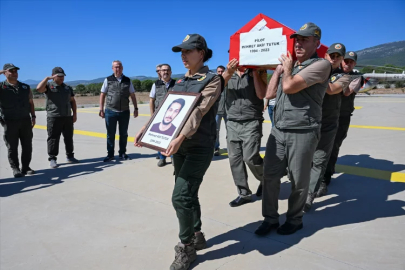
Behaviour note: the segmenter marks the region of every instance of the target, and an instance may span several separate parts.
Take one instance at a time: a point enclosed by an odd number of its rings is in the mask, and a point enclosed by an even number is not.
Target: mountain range
[[[360,66],[372,65],[381,66],[388,64],[401,67],[405,67],[405,41],[398,41],[396,42],[387,43],[368,48],[363,49],[355,52],[358,54],[358,60],[357,64]],[[89,80],[82,80],[68,81],[65,83],[72,86],[76,86],[79,84],[83,84],[85,85],[93,83],[99,83],[103,82],[105,78],[100,78]],[[132,76],[130,80],[137,79],[142,81],[148,79],[156,81],[157,77],[140,76]],[[40,81],[33,80],[29,79],[21,82],[28,84],[34,89]],[[181,78],[185,74],[172,74],[172,78]]]
[[[396,42],[387,43],[372,47],[357,51],[356,52],[358,56],[358,60],[357,65],[371,65],[382,66],[388,64],[400,67],[405,67],[405,41],[398,41]]]

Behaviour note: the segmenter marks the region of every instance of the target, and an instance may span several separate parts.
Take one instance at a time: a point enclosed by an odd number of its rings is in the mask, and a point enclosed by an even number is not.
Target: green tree
[[[150,91],[152,86],[154,82],[151,80],[145,80],[141,82],[141,91],[144,92],[148,92]]]
[[[400,88],[404,87],[404,83],[401,81],[396,81],[395,83],[395,87],[398,88]]]
[[[75,91],[77,93],[81,95],[84,95],[86,92],[86,86],[82,84],[80,84],[76,86]]]
[[[141,91],[141,81],[137,79],[136,79],[132,80],[132,82],[133,86],[136,91]]]
[[[36,90],[38,89],[35,88],[31,89],[34,99],[35,98],[37,98],[35,97],[41,94]]]

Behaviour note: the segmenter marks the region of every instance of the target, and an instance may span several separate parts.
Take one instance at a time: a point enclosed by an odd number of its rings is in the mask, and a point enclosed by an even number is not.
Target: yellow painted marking
[[[361,106],[355,106],[353,107],[357,110],[364,108]]]
[[[107,134],[106,133],[92,132],[90,131],[74,130],[74,134],[87,136],[94,137],[103,138],[107,138]],[[48,128],[45,126],[39,125],[35,125],[35,127],[33,128],[40,129],[46,130]],[[134,142],[134,137],[132,137],[128,136],[128,141],[130,142]],[[115,140],[119,140],[119,135],[116,135],[115,138]]]
[[[388,130],[405,131],[405,128],[391,127],[372,126],[357,125],[350,125],[351,128],[355,128],[372,129],[377,129]],[[79,110],[79,112],[88,113],[98,114],[98,112],[94,112],[82,110]],[[148,114],[138,114],[140,116],[144,116],[149,117],[152,115]],[[264,120],[264,123],[271,123],[271,121],[269,120]]]
[[[405,173],[399,172],[392,172],[374,169],[364,168],[353,166],[342,165],[336,164],[336,171],[347,174],[372,178],[384,180],[388,180],[392,182],[398,182],[405,183]],[[82,135],[86,136],[102,138],[106,138],[108,136],[104,133],[94,132],[78,130],[74,130],[74,134]],[[40,125],[35,125],[35,128],[38,129],[46,130],[48,127]],[[221,156],[226,156],[229,154],[225,151],[221,150]],[[134,137],[128,137],[128,142],[134,142]],[[116,135],[115,139],[119,141],[119,135]],[[262,158],[264,158],[264,154],[261,154]]]
[[[400,182],[405,183],[405,173],[395,172],[386,171],[374,169],[355,167],[357,166],[352,166],[342,165],[336,164],[336,171],[339,172],[347,174],[372,178],[384,180],[388,180],[392,182]]]
[[[398,182],[405,183],[405,173],[397,172],[393,172],[374,169],[365,168],[353,166],[342,165],[336,164],[336,172],[353,175],[372,178],[376,179],[387,180],[393,182]],[[225,151],[221,150],[221,156],[226,156],[229,154]],[[265,154],[260,154],[262,158],[264,158]]]
[[[405,131],[405,128],[389,127],[373,126],[354,125],[350,125],[351,128],[355,128],[372,129],[377,129],[390,130]]]

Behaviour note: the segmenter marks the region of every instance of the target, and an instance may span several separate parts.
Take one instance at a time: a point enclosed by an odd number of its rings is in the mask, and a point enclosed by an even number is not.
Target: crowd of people
[[[214,156],[220,155],[219,136],[222,118],[225,122],[228,154],[230,167],[238,196],[228,204],[232,207],[238,207],[252,201],[252,192],[249,186],[246,165],[260,183],[255,195],[262,197],[262,213],[264,220],[254,233],[262,237],[273,230],[282,235],[290,235],[303,228],[303,214],[310,211],[315,198],[326,195],[328,186],[332,178],[340,147],[347,134],[354,107],[354,98],[363,83],[362,75],[354,71],[357,59],[356,52],[348,51],[342,43],[335,43],[330,46],[324,58],[318,57],[317,52],[321,37],[321,29],[313,23],[307,23],[289,38],[295,39],[294,48],[295,60],[289,52],[280,56],[280,62],[268,83],[266,69],[240,67],[234,58],[225,66],[218,66],[214,74],[205,64],[213,55],[203,37],[197,34],[188,34],[182,43],[172,48],[172,52],[180,52],[182,62],[188,71],[183,78],[176,81],[171,78],[172,70],[170,64],[160,64],[155,68],[159,78],[151,87],[149,108],[152,116],[160,108],[168,91],[196,93],[201,93],[201,97],[187,119],[178,136],[171,141],[165,152],[157,152],[158,167],[166,166],[166,157],[171,157],[174,168],[175,179],[172,201],[179,223],[179,242],[175,247],[175,259],[169,268],[173,270],[187,269],[196,258],[196,250],[204,249],[207,245],[205,237],[201,230],[201,209],[198,197],[199,188]],[[6,80],[0,84],[0,120],[4,130],[4,140],[8,149],[9,162],[15,178],[36,173],[29,167],[32,151],[32,128],[35,124],[35,113],[32,95],[29,86],[18,81],[18,67],[6,63],[0,73],[6,75]],[[64,83],[65,73],[61,67],[55,67],[50,75],[38,84],[38,92],[46,94],[46,100],[49,162],[51,168],[56,168],[60,137],[63,133],[68,163],[77,163],[73,150],[73,124],[78,119],[73,89]],[[105,119],[107,134],[107,156],[103,161],[108,162],[114,159],[114,144],[117,122],[119,126],[119,159],[129,160],[126,150],[130,114],[129,97],[134,105],[133,117],[139,116],[135,91],[129,78],[123,75],[123,64],[116,59],[112,64],[113,74],[105,79],[101,91],[99,116]],[[285,174],[291,180],[292,189],[289,197],[286,222],[280,226],[279,222],[278,203],[281,179]],[[267,141],[264,159],[260,154],[263,114],[267,108],[272,124],[271,133]],[[136,135],[134,145],[141,148],[140,139],[147,126],[143,126]],[[18,144],[20,140],[22,149],[20,170],[18,155]],[[164,121],[155,127],[168,132]],[[174,101],[179,109],[183,107],[180,101]]]

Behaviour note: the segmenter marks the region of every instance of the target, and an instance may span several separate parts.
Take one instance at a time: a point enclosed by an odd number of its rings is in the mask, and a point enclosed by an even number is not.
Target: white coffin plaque
[[[281,34],[282,32],[280,27],[276,29],[267,29],[264,31],[253,31],[246,33],[241,33],[240,38],[239,65],[249,65],[258,66],[275,65],[280,64],[278,58],[283,54],[287,54],[287,41],[286,36]]]

